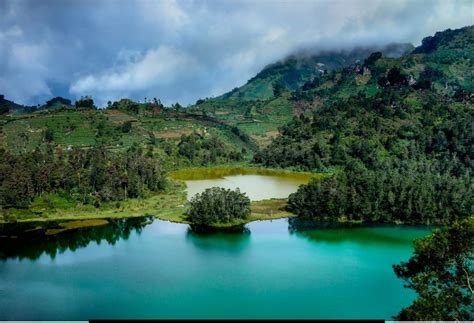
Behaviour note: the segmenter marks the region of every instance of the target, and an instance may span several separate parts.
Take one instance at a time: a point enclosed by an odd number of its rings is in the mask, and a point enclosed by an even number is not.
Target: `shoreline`
[[[0,214],[5,218],[9,215],[8,212],[16,212],[24,217],[12,221],[0,220],[0,226],[28,224],[45,224],[53,222],[66,223],[74,221],[78,223],[79,227],[89,227],[94,221],[105,220],[135,218],[150,216],[159,220],[182,224],[193,225],[190,221],[186,220],[184,213],[187,200],[187,189],[185,180],[202,179],[198,177],[209,178],[209,173],[214,171],[214,176],[218,178],[224,176],[233,175],[234,173],[245,174],[278,175],[283,176],[287,175],[300,176],[307,178],[320,178],[326,175],[322,173],[300,172],[284,169],[272,169],[255,166],[237,165],[222,165],[211,167],[199,167],[185,168],[173,171],[168,174],[169,185],[164,192],[152,193],[146,198],[130,199],[119,202],[120,207],[114,207],[115,202],[109,202],[102,208],[95,208],[89,204],[66,209],[43,209],[37,210],[33,208],[22,210],[0,210]],[[256,201],[251,201],[251,214],[245,219],[236,220],[232,222],[209,225],[209,227],[216,229],[226,229],[245,225],[255,221],[264,221],[288,218],[297,218],[297,215],[286,211],[287,198],[272,198]],[[411,225],[406,223],[370,223],[357,220],[348,220],[343,217],[330,223],[341,225],[385,224],[396,225]],[[303,222],[309,219],[299,219]]]
[[[82,215],[76,216],[72,215],[66,216],[61,216],[42,218],[32,218],[22,219],[15,221],[0,221],[0,225],[18,224],[27,223],[42,223],[58,221],[96,220],[103,219],[114,219],[137,218],[147,216],[151,216],[160,220],[184,224],[194,224],[184,219],[184,207],[177,206],[173,209],[167,210],[164,212],[156,212],[156,208],[153,212],[148,208],[128,210],[121,212],[114,211],[110,213],[111,210],[105,210],[99,211],[97,215]],[[265,220],[269,220],[294,217],[297,215],[281,210],[270,214],[268,214],[261,212],[256,212],[252,211],[248,218],[241,221],[216,225],[216,227],[224,227],[247,224],[254,221]],[[258,207],[264,204],[270,207],[280,206],[281,204],[286,203],[286,199],[265,199],[267,200],[251,201],[251,207]]]
[[[197,179],[201,177],[208,178],[213,171],[215,177],[225,176],[236,173],[243,174],[277,175],[282,176],[294,176],[308,178],[319,178],[325,175],[320,173],[302,172],[284,169],[273,169],[251,165],[228,165],[227,164],[208,167],[192,167],[171,171],[168,175],[169,185],[164,192],[152,193],[147,197],[127,200],[118,202],[106,202],[102,208],[96,208],[90,205],[80,205],[70,208],[55,208],[47,209],[33,206],[27,209],[12,209],[0,210],[0,215],[4,218],[0,220],[0,225],[38,223],[38,224],[56,221],[81,221],[105,219],[118,219],[139,217],[148,215],[161,220],[184,224],[193,224],[184,218],[185,206],[187,202],[187,191],[185,180]],[[248,218],[233,222],[212,225],[216,228],[224,228],[246,224],[254,221],[269,220],[293,217],[297,216],[284,210],[288,198],[273,198],[251,202],[251,213]]]

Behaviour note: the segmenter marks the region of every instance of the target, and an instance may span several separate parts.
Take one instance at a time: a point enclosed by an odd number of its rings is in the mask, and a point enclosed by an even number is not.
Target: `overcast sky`
[[[310,1],[298,0],[286,1],[268,0],[236,1],[230,0],[196,1],[67,0],[0,0],[0,94],[5,94],[7,98],[23,104],[43,103],[48,98],[59,95],[73,99],[89,94],[100,104],[125,97],[141,100],[156,97],[168,104],[176,102],[186,105],[200,98],[216,96],[243,84],[266,65],[302,48],[337,49],[360,45],[378,45],[393,42],[410,42],[417,46],[423,37],[448,28],[457,28],[473,24],[473,0],[316,0]]]

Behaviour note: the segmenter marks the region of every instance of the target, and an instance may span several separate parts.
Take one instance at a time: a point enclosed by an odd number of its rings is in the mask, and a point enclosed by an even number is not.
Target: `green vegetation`
[[[261,146],[266,146],[278,133],[278,128],[290,121],[293,114],[300,114],[302,109],[301,102],[295,102],[293,91],[297,91],[308,84],[315,84],[324,79],[329,72],[336,71],[351,66],[365,59],[373,50],[378,50],[391,57],[397,57],[410,51],[413,47],[409,44],[392,44],[381,48],[360,48],[348,51],[330,52],[325,52],[313,55],[303,53],[291,56],[279,62],[269,65],[244,85],[218,97],[204,100],[198,100],[195,105],[188,109],[194,113],[210,116],[229,125],[236,127],[248,135]]]
[[[333,51],[323,52],[316,55],[312,55],[308,53],[303,53],[292,55],[281,61],[267,66],[254,77],[249,80],[244,86],[235,89],[217,98],[220,99],[228,99],[249,100],[268,99],[281,93],[285,90],[296,90],[309,81],[323,73],[334,70],[338,70],[348,66],[359,60],[363,60],[372,52],[376,50],[375,48],[365,48],[361,47],[348,51]],[[391,44],[378,49],[384,54],[397,57],[413,49],[412,44]]]
[[[87,96],[85,97],[83,97],[75,102],[75,108],[78,109],[96,109],[96,107],[92,98]]]
[[[53,193],[81,204],[89,204],[99,207],[104,202],[125,200],[129,198],[143,197],[146,191],[157,192],[165,188],[165,176],[159,164],[149,156],[145,155],[140,147],[133,146],[125,153],[114,153],[99,146],[89,150],[71,149],[73,150],[65,152],[61,150],[55,152],[49,145],[45,153],[38,149],[31,153],[14,155],[4,150],[0,151],[0,204],[6,208],[28,208],[35,197],[39,197],[47,193]]]
[[[137,217],[149,214],[164,220],[220,228],[240,226],[251,221],[298,216],[289,223],[295,227],[305,219],[334,222],[414,223],[452,225],[416,242],[414,256],[407,262],[394,266],[395,273],[419,294],[419,298],[395,318],[403,320],[472,320],[473,230],[474,199],[472,173],[474,164],[473,97],[474,26],[444,31],[424,39],[421,46],[413,50],[406,44],[336,53],[321,53],[317,55],[295,55],[267,67],[244,85],[216,98],[198,100],[194,106],[184,108],[178,103],[166,108],[156,97],[141,103],[126,99],[108,103],[106,109],[98,110],[92,97],[82,97],[73,104],[68,99],[56,97],[37,107],[26,107],[0,97],[0,222],[58,221],[57,225],[46,230],[47,235],[92,226],[91,232],[104,232],[117,239],[105,224],[115,225],[124,236],[130,233],[130,228],[108,218]],[[302,171],[297,175],[312,180],[286,199],[274,199],[252,202],[241,192],[217,188],[208,189],[187,203],[184,183],[178,180],[222,177],[235,174],[297,176],[289,170]],[[140,228],[144,225],[140,222],[133,227]]]
[[[435,230],[431,236],[416,241],[414,255],[407,261],[393,267],[398,278],[403,278],[407,283],[406,287],[415,290],[419,296],[409,307],[403,309],[394,319],[406,321],[433,320],[460,321],[472,321],[474,315],[472,311],[474,275],[474,219],[470,218],[453,224],[451,227],[440,230]]]
[[[241,193],[239,189],[233,190],[216,187],[212,187],[207,189],[203,192],[194,196],[189,203],[188,208],[185,214],[188,220],[194,224],[201,225],[210,225],[222,223],[232,223],[234,220],[245,219],[250,215],[250,200],[245,194]]]
[[[269,199],[267,200],[255,201],[251,203],[251,214],[249,219],[254,220],[263,220],[283,218],[293,217],[294,215],[286,211],[287,203],[287,199]]]
[[[103,145],[109,150],[118,150],[125,151],[133,145],[139,145],[151,152],[167,168],[207,164],[212,163],[213,155],[206,159],[203,152],[197,152],[198,158],[182,158],[178,151],[178,145],[183,136],[192,136],[199,145],[195,150],[201,150],[201,144],[207,145],[211,144],[214,137],[218,137],[221,153],[228,157],[218,156],[215,164],[231,158],[246,158],[255,148],[255,143],[243,134],[229,126],[202,117],[175,111],[170,108],[157,112],[146,104],[136,104],[140,107],[137,113],[131,111],[108,108],[103,110],[84,108],[60,107],[39,109],[29,113],[11,114],[0,116],[0,147],[10,151],[15,154],[34,151],[38,147],[44,149],[48,142],[61,149],[80,148],[88,149],[96,145]]]
[[[168,180],[165,191],[159,192],[148,192],[143,198],[130,198],[125,201],[116,202],[112,201],[102,203],[99,209],[92,205],[78,203],[56,194],[44,194],[43,196],[35,198],[28,209],[21,209],[11,208],[0,210],[0,222],[39,222],[59,220],[78,220],[97,219],[141,217],[145,214],[154,215],[163,220],[183,223],[187,223],[183,214],[185,210],[186,196],[185,187],[184,183],[170,180]]]
[[[385,48],[363,49],[347,52],[294,56],[269,66],[243,86],[215,99],[200,100],[192,107],[184,108],[177,103],[167,108],[156,98],[140,103],[127,99],[107,103],[107,109],[97,110],[93,98],[83,97],[74,103],[62,97],[53,98],[37,109],[18,105],[1,97],[0,135],[1,155],[0,184],[1,214],[4,221],[59,218],[70,216],[88,217],[98,208],[108,214],[127,214],[126,208],[150,211],[153,205],[160,205],[160,217],[183,222],[185,194],[165,180],[167,171],[174,179],[186,179],[193,175],[193,167],[224,165],[219,172],[212,170],[213,176],[232,175],[230,165],[239,167],[238,172],[255,172],[256,168],[248,165],[251,160],[263,167],[256,172],[281,175],[290,170],[321,172],[319,179],[302,188],[290,198],[288,209],[300,216],[327,220],[423,223],[447,223],[472,214],[472,151],[473,133],[470,125],[473,115],[471,98],[473,46],[472,26],[453,31],[445,31],[423,41],[423,45],[408,55],[409,45],[392,45]],[[279,208],[275,213],[290,215]],[[258,217],[257,212],[244,221]],[[314,172],[300,175],[314,177]],[[158,195],[164,200],[157,203]]]
[[[471,125],[474,112],[471,100],[464,93],[473,90],[469,83],[451,83],[451,88],[438,89],[437,82],[450,78],[447,74],[439,72],[444,64],[459,65],[459,60],[447,61],[440,51],[449,48],[456,53],[470,56],[466,47],[457,47],[461,39],[472,39],[473,26],[454,33],[449,32],[436,36],[444,39],[436,49],[427,54],[406,55],[398,60],[382,58],[381,54],[375,53],[366,60],[364,69],[371,69],[371,81],[361,85],[353,84],[360,90],[346,97],[340,94],[348,79],[357,76],[357,67],[353,70],[343,70],[340,75],[328,75],[327,79],[339,84],[338,90],[321,89],[320,82],[314,82],[294,94],[299,101],[317,97],[331,95],[312,112],[303,113],[281,128],[279,137],[253,157],[256,162],[268,167],[279,167],[328,172],[335,175],[320,182],[313,182],[290,197],[289,210],[301,216],[327,220],[348,219],[381,222],[432,223],[448,223],[473,214],[474,197],[472,191],[472,147],[474,136]],[[418,81],[412,81],[412,60],[437,62],[438,67],[431,65],[425,68]],[[377,86],[377,90],[373,95],[365,91],[371,82]],[[462,73],[466,77],[470,73],[463,68]]]
[[[370,171],[359,162],[355,162],[346,166],[345,171],[302,186],[294,193],[289,196],[288,210],[301,217],[314,219],[322,221],[353,221],[402,223],[447,224],[457,219],[469,217],[472,213],[472,193],[470,177],[466,174],[459,178],[442,173],[431,164],[427,163],[409,163],[405,162],[395,165],[388,164],[376,170]]]
[[[178,145],[178,149],[177,151],[180,157],[186,158],[194,164],[208,165],[209,164],[221,163],[239,161],[243,159],[243,153],[235,150],[228,146],[227,146],[225,142],[215,135],[205,136],[196,132],[189,135],[182,135]]]

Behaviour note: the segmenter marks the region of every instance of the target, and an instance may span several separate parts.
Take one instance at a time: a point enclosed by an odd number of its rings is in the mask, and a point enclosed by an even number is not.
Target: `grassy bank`
[[[62,208],[62,204],[53,204],[52,206],[40,208],[38,204],[35,208],[31,208],[22,210],[14,209],[2,210],[0,214],[2,218],[1,222],[11,222],[11,219],[15,219],[15,222],[36,222],[58,220],[80,220],[91,219],[120,218],[139,217],[148,214],[154,215],[158,213],[169,219],[178,219],[178,216],[183,213],[186,200],[185,183],[178,181],[170,181],[167,190],[161,193],[152,194],[146,198],[136,199],[129,199],[118,204],[113,202],[109,203],[105,203],[99,208],[89,205],[82,205]]]
[[[283,209],[287,202],[287,199],[269,199],[267,200],[255,201],[251,202],[251,214],[245,219],[238,220],[227,223],[222,223],[211,225],[211,227],[219,228],[223,228],[241,225],[254,221],[261,220],[268,220],[292,217],[296,216]],[[184,216],[184,207],[178,212],[158,212],[155,214],[152,213],[156,218],[167,221],[180,223],[191,224]]]
[[[152,215],[159,219],[167,221],[186,224],[191,224],[186,219],[184,215],[185,207],[187,201],[186,196],[185,184],[180,181],[176,181],[172,180],[166,192],[155,194],[143,199],[131,199],[121,202],[119,208],[112,203],[104,205],[100,208],[96,208],[90,205],[65,208],[36,209],[18,210],[13,209],[3,210],[1,214],[3,218],[0,222],[7,223],[9,218],[15,218],[17,222],[34,222],[57,221],[73,221],[71,222],[64,222],[58,232],[49,232],[53,234],[76,228],[108,224],[104,219],[115,218],[123,218],[140,217],[144,215]],[[251,204],[251,213],[248,218],[240,221],[215,225],[215,227],[229,227],[243,224],[258,220],[267,220],[291,217],[295,215],[283,210],[286,203],[286,199],[268,199],[270,200],[254,201]]]
[[[170,173],[170,178],[167,188],[164,192],[151,194],[145,198],[135,199],[129,199],[125,201],[104,203],[98,208],[91,205],[77,205],[77,202],[71,201],[64,197],[56,195],[47,195],[36,199],[28,209],[10,209],[0,210],[0,223],[17,222],[65,221],[60,224],[61,228],[51,234],[77,228],[108,224],[104,219],[140,217],[146,215],[151,215],[159,219],[179,223],[190,224],[184,214],[187,202],[186,185],[182,180],[219,178],[239,174],[252,174],[289,177],[307,180],[311,178],[323,178],[324,174],[305,172],[295,172],[287,170],[262,168],[240,164],[233,164],[214,167],[187,168],[175,171]],[[248,218],[228,223],[224,223],[213,225],[220,228],[242,225],[253,221],[286,218],[296,216],[284,210],[288,199],[270,199],[251,202],[251,213]]]
[[[266,200],[256,201],[251,202],[251,213],[248,218],[227,223],[223,223],[211,225],[211,227],[219,228],[223,228],[241,225],[243,225],[250,222],[262,220],[269,220],[285,218],[294,217],[295,215],[284,210],[287,203],[287,199],[270,199]]]

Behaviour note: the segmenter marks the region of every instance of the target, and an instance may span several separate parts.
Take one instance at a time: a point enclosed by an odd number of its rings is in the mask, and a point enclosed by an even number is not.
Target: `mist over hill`
[[[380,51],[384,56],[389,57],[397,58],[412,51],[414,46],[408,43],[393,43],[385,46],[359,47],[350,49],[327,51],[318,51],[315,49],[304,49],[292,54],[281,60],[267,66],[244,85],[218,97],[224,99],[235,98],[247,100],[263,99],[267,99],[273,96],[273,86],[277,84],[288,90],[295,90],[306,82],[311,80],[315,77],[331,71],[355,65],[359,63],[369,56],[372,52]]]

